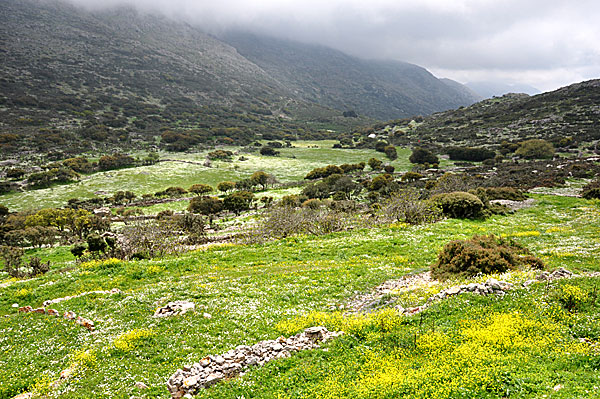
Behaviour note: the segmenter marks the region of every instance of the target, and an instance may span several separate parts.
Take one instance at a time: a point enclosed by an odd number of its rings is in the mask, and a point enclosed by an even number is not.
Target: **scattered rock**
[[[149,388],[145,383],[141,382],[139,382],[139,381],[135,383],[135,388],[141,389],[144,390]]]
[[[239,346],[222,355],[208,356],[196,363],[178,370],[170,377],[166,384],[172,398],[180,398],[191,397],[201,389],[207,388],[226,378],[231,378],[243,374],[243,370],[250,366],[261,365],[278,358],[289,357],[292,352],[317,348],[321,342],[325,342],[341,335],[343,332],[330,332],[324,327],[310,327],[303,332],[289,338],[281,337],[275,340],[262,341],[252,346]]]
[[[78,316],[76,320],[76,323],[86,328],[90,331],[93,331],[94,329],[94,325],[93,321],[83,318],[80,316]]]
[[[63,318],[67,319],[68,320],[73,320],[77,317],[75,313],[71,311],[68,311],[63,314]]]
[[[63,318],[67,320],[75,320],[76,323],[86,328],[90,331],[95,331],[94,322],[88,319],[82,318],[81,316],[77,316],[73,311],[68,311],[63,314]],[[25,306],[18,309],[18,312],[23,313],[34,313],[43,314],[56,317],[60,317],[59,311],[55,309],[51,309],[39,308],[34,309],[30,306]]]
[[[212,317],[212,315],[208,313],[204,312],[206,313],[203,313],[203,317],[207,319],[211,319]]]
[[[154,314],[154,317],[166,317],[182,315],[188,312],[195,312],[195,305],[193,302],[185,301],[173,301],[175,302],[170,302],[166,305],[157,309]]]

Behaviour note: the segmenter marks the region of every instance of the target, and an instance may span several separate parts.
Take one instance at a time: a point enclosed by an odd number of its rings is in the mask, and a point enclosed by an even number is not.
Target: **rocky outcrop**
[[[226,378],[231,378],[242,374],[249,366],[261,366],[274,359],[288,357],[294,352],[318,348],[320,343],[325,342],[341,335],[343,332],[330,332],[324,327],[312,327],[297,335],[287,338],[281,337],[275,340],[262,341],[252,346],[239,346],[221,355],[211,355],[190,366],[186,366],[176,371],[167,382],[167,387],[173,398],[191,397],[200,390],[209,387]]]

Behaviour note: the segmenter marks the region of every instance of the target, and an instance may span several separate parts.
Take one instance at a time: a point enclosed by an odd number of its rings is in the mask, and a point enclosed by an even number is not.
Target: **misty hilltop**
[[[336,109],[350,109],[377,119],[387,119],[402,115],[406,116],[428,114],[474,103],[479,97],[457,82],[453,85],[449,85],[443,80],[438,79],[425,69],[416,65],[395,61],[364,60],[324,46],[306,44],[238,31],[222,34],[223,40],[236,48],[239,53],[260,67],[279,82],[289,88],[303,99]]]
[[[205,127],[212,127],[212,121],[227,126],[239,126],[249,116],[258,123],[281,125],[282,121],[305,121],[308,115],[321,121],[344,120],[341,113],[350,110],[370,118],[387,119],[435,112],[473,103],[476,99],[462,88],[447,84],[418,66],[396,62],[365,61],[328,48],[236,33],[230,33],[219,39],[190,24],[125,8],[89,11],[55,0],[1,0],[0,49],[2,53],[0,95],[3,130],[26,125],[81,126],[91,114],[109,127],[147,129],[180,123],[194,113]]]

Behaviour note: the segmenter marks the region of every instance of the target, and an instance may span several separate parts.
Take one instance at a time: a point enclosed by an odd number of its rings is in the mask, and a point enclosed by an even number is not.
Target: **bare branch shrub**
[[[119,257],[125,259],[145,259],[157,257],[178,252],[181,245],[178,234],[174,234],[173,229],[173,224],[169,222],[154,220],[142,221],[144,220],[137,220],[132,223],[124,227],[120,232],[118,239]]]
[[[393,222],[403,222],[411,224],[416,224],[431,223],[441,219],[441,210],[433,203],[429,201],[421,199],[419,192],[414,189],[407,189],[393,194],[382,204],[381,213],[384,219]]]
[[[18,278],[33,277],[48,272],[50,268],[50,262],[44,263],[41,262],[40,258],[36,257],[31,258],[28,264],[23,265],[22,258],[24,254],[24,250],[22,248],[6,246],[2,246],[0,249],[0,256],[4,262],[4,271],[8,273],[12,277]]]
[[[278,239],[300,234],[308,234],[321,235],[344,230],[356,226],[358,220],[354,215],[326,207],[322,206],[315,209],[307,207],[298,208],[283,205],[270,208],[263,213],[262,218],[257,227],[251,232],[244,237],[246,242],[260,242],[272,239]]]

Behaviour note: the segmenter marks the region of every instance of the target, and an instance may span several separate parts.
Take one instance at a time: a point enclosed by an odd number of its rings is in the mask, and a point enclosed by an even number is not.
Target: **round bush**
[[[487,236],[476,236],[470,239],[452,241],[445,245],[438,255],[438,261],[431,266],[432,277],[442,280],[455,277],[469,277],[481,274],[501,273],[524,266],[528,266],[536,268],[543,268],[542,261],[532,256],[527,249],[515,242],[491,235]]]
[[[431,201],[439,207],[444,215],[453,218],[478,218],[483,216],[484,204],[476,195],[470,193],[457,191],[459,192],[446,193],[438,194],[432,197]]]

